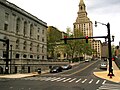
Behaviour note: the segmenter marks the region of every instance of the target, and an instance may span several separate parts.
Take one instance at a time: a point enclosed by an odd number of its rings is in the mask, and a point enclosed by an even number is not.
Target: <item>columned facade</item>
[[[17,67],[20,69],[17,71],[12,70],[14,71],[12,72],[20,72],[21,68],[18,66],[21,64],[27,64],[29,59],[29,63],[34,64],[34,63],[39,64],[38,62],[41,60],[47,60],[47,34],[46,36],[47,30],[47,23],[46,23],[32,15],[24,10],[9,2],[5,0],[0,0],[0,39],[9,39],[10,43],[9,49],[9,58],[12,58],[12,61],[15,61],[11,63],[14,64],[14,67],[11,68],[15,68]],[[2,42],[0,42],[0,57],[5,58],[4,54],[6,45]],[[32,66],[29,66],[29,70],[31,67]],[[35,70],[34,68],[33,72]],[[23,67],[22,69],[24,69]],[[25,63],[22,63],[23,62]]]

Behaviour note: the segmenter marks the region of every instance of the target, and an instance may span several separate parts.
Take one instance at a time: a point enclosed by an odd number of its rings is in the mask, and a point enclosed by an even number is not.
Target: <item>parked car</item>
[[[108,66],[107,62],[104,61],[100,63],[100,69],[106,69],[107,71],[107,64]]]
[[[85,62],[89,62],[90,60],[89,59],[85,59]]]
[[[53,66],[52,68],[51,66],[50,73],[52,73],[57,72],[55,73],[59,72],[62,72],[62,67],[60,66]]]
[[[68,64],[61,66],[63,70],[67,70],[72,68],[72,65]]]

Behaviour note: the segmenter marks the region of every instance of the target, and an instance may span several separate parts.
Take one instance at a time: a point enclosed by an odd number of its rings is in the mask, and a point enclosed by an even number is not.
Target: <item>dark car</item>
[[[67,65],[63,65],[62,68],[63,70],[67,70],[72,68],[73,67],[69,64],[65,64]]]
[[[60,66],[53,66],[52,68],[51,66],[50,73],[52,73],[57,72],[55,73],[59,72],[62,72],[62,67]]]

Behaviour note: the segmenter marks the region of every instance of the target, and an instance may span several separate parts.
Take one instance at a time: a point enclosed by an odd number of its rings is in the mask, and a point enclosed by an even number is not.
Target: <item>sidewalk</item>
[[[4,75],[0,75],[0,78],[21,78],[34,76],[41,75],[36,72],[32,72],[34,73],[21,74],[14,74]],[[41,74],[44,74],[49,72],[49,70],[44,70],[46,71],[41,71]],[[71,63],[70,65],[74,66],[75,65],[80,64],[78,62],[76,63]]]
[[[21,74],[14,74],[4,75],[0,75],[0,78],[21,78],[34,76],[41,75],[36,72],[32,72],[34,73]],[[44,70],[46,71],[42,71],[41,74],[44,74],[50,71],[48,70]]]
[[[94,71],[94,75],[100,78],[108,80],[113,82],[120,83],[120,71],[118,67],[117,66],[113,60],[112,62],[113,70],[113,74],[116,76],[112,76],[112,78],[109,77],[111,76],[107,76],[109,72],[107,69],[107,71],[95,72]]]

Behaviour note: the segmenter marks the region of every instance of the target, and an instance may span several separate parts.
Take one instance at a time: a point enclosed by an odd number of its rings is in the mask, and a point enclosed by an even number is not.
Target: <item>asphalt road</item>
[[[52,73],[52,74],[50,73],[34,77],[31,77],[19,79],[0,79],[0,90],[96,90],[100,87],[105,86],[103,85],[108,85],[108,86],[112,84],[117,84],[103,79],[101,79],[93,75],[93,72],[96,71],[102,71],[99,69],[99,65],[100,61],[92,61],[90,62],[82,63],[76,66],[69,70],[64,70],[63,72],[59,73]]]

